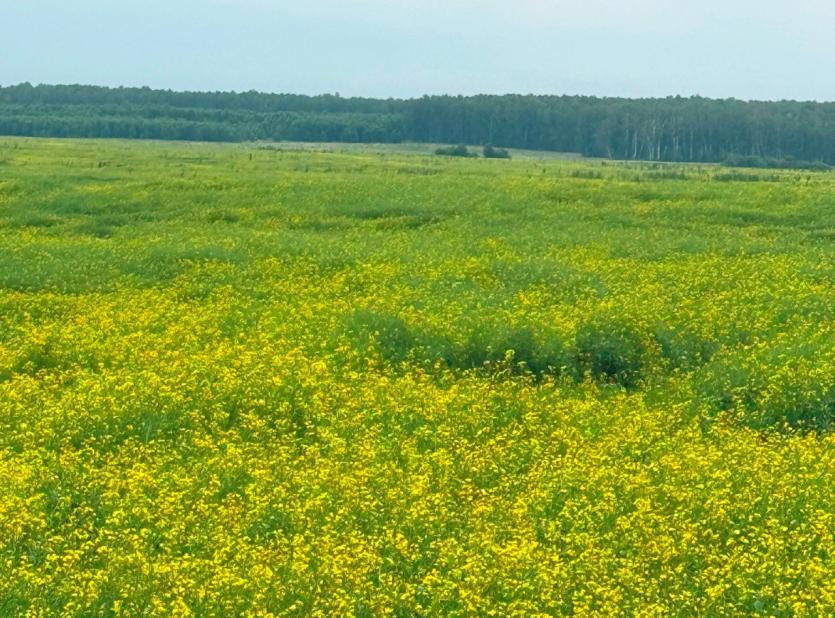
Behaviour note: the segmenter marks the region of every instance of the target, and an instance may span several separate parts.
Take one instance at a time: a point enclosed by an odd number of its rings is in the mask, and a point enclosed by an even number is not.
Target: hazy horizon
[[[547,93],[519,92],[475,92],[467,94],[438,92],[399,97],[395,96],[374,96],[359,94],[346,95],[335,90],[318,92],[272,91],[254,89],[244,90],[202,89],[193,89],[162,87],[155,87],[148,84],[109,84],[73,82],[34,82],[25,80],[21,82],[5,83],[0,82],[0,87],[11,87],[28,83],[32,86],[70,86],[137,89],[149,88],[156,91],[166,91],[178,93],[220,93],[245,94],[249,92],[268,95],[294,95],[314,97],[323,96],[335,96],[347,99],[367,99],[401,101],[417,99],[427,96],[436,97],[523,96],[587,97],[591,98],[626,99],[634,100],[645,99],[657,100],[671,98],[698,98],[715,101],[732,100],[754,103],[758,102],[767,103],[783,102],[804,103],[835,103],[835,99],[831,100],[796,99],[747,99],[732,96],[724,97],[712,97],[696,94],[682,95],[678,94],[647,96],[601,95],[579,92],[551,92]]]
[[[696,94],[680,95],[676,94],[651,96],[598,95],[579,92],[553,92],[547,93],[517,92],[475,92],[467,94],[436,92],[401,97],[391,96],[374,96],[359,94],[348,95],[336,91],[308,92],[252,90],[195,89],[156,87],[145,84],[108,84],[72,82],[34,82],[25,80],[22,82],[0,83],[0,87],[18,86],[27,83],[33,86],[66,86],[99,87],[114,89],[123,88],[141,89],[146,88],[157,91],[166,91],[184,93],[221,93],[244,94],[248,92],[269,95],[294,95],[314,97],[323,96],[336,96],[347,99],[367,99],[401,101],[417,99],[427,96],[436,97],[521,96],[530,96],[581,97],[636,100],[643,99],[657,100],[671,98],[699,98],[716,101],[733,100],[754,103],[758,102],[767,103],[783,102],[804,103],[835,103],[835,100],[791,99],[746,99],[739,97],[712,97]]]
[[[33,83],[148,87],[184,91],[250,91],[310,94],[339,93],[345,97],[410,98],[426,95],[523,94],[584,95],[634,98],[675,96],[751,100],[835,101],[835,83],[818,77],[835,71],[835,39],[829,35],[835,19],[835,5],[813,0],[800,0],[792,4],[743,0],[737,2],[645,0],[639,2],[518,0],[511,6],[497,0],[424,0],[360,0],[349,5],[331,0],[308,3],[262,0],[185,0],[176,4],[152,0],[114,5],[103,0],[80,0],[69,6],[55,0],[0,6],[0,32],[7,52],[0,57],[0,84]]]

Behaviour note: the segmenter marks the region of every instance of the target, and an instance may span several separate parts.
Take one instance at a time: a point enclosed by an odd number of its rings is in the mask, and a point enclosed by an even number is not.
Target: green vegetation
[[[0,87],[0,135],[53,137],[128,138],[237,142],[259,140],[362,143],[492,144],[496,147],[574,153],[594,157],[629,160],[712,162],[747,160],[754,167],[766,166],[805,167],[835,164],[835,103],[767,102],[671,97],[660,99],[632,99],[573,96],[428,96],[411,100],[344,98],[337,95],[305,96],[288,94],[171,92],[144,88],[106,88],[90,86],[22,85]]]
[[[769,158],[757,156],[750,156],[730,155],[723,161],[724,166],[733,167],[765,168],[780,169],[802,169],[824,171],[831,169],[831,166],[819,161],[810,161],[798,160],[791,158]]]
[[[485,158],[506,159],[511,158],[509,152],[505,149],[500,148],[496,148],[489,144],[484,147],[483,151],[483,155]]]
[[[0,615],[405,616],[541,615],[826,616],[835,614],[835,198],[835,177],[827,172],[605,161],[457,158],[353,148],[345,152],[284,151],[273,145],[193,144],[0,138],[0,610]]]
[[[435,150],[435,155],[470,158],[479,156],[476,153],[470,152],[467,146],[462,144],[461,145],[446,147],[440,147]]]

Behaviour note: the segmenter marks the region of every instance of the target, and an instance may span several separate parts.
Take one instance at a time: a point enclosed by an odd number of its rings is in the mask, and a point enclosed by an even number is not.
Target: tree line
[[[345,98],[335,94],[313,96],[251,92],[178,92],[145,88],[114,88],[72,85],[33,85],[26,83],[0,88],[0,134],[26,136],[166,139],[213,141],[275,140],[385,143],[414,142],[490,145],[498,147],[573,152],[588,156],[639,160],[713,162],[735,157],[780,161],[791,160],[835,163],[835,103],[783,101],[768,102],[682,97],[646,99],[519,95],[430,96],[414,99]]]

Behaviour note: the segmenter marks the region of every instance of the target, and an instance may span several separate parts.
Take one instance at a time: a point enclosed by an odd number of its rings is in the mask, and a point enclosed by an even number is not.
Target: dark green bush
[[[529,327],[500,326],[480,329],[471,333],[464,343],[450,350],[445,359],[450,367],[465,369],[493,369],[504,368],[516,374],[529,373],[539,377],[547,374],[558,374],[566,363],[566,356],[564,347],[558,339],[552,336],[546,337],[541,342]]]
[[[500,159],[510,159],[511,157],[509,152],[505,149],[500,148],[496,148],[489,144],[484,146],[483,153],[484,158]]]
[[[435,150],[435,155],[458,157],[465,157],[470,158],[479,156],[476,153],[470,152],[466,145],[461,144],[461,145],[446,147],[441,147]]]
[[[799,332],[790,337],[780,336],[743,347],[727,348],[711,362],[700,369],[694,377],[696,405],[709,412],[731,411],[744,424],[756,429],[773,427],[806,430],[827,430],[835,426],[835,383],[831,369],[835,358],[835,339],[830,330],[812,328],[807,332]]]
[[[347,325],[348,333],[360,350],[368,350],[376,348],[382,358],[389,362],[398,363],[407,359],[416,345],[416,338],[404,321],[397,316],[373,311],[366,309],[359,309],[350,318]]]
[[[832,167],[821,161],[810,161],[795,159],[791,157],[781,158],[777,158],[731,154],[726,157],[723,162],[724,166],[733,167],[762,168],[773,169],[798,169],[818,171],[827,171]]]
[[[675,328],[668,325],[659,325],[655,333],[655,339],[660,348],[661,354],[671,369],[691,370],[703,365],[711,360],[719,347],[718,342],[709,341],[693,333],[681,328]]]
[[[433,364],[439,361],[452,369],[498,371],[506,370],[515,374],[527,373],[540,377],[546,374],[556,374],[572,364],[565,347],[559,339],[551,335],[537,338],[531,328],[525,327],[479,325],[461,342],[456,342],[445,333],[411,328],[398,317],[364,309],[355,312],[348,321],[346,329],[358,350],[376,349],[385,362],[398,363],[411,358]]]
[[[741,422],[755,429],[786,426],[791,428],[807,430],[827,430],[835,424],[835,385],[823,379],[812,367],[817,363],[813,360],[781,356],[778,348],[754,356],[733,354],[718,358],[699,371],[695,379],[696,404],[711,412],[732,412],[738,415]],[[784,369],[785,358],[792,358],[792,368],[788,371]]]
[[[581,372],[598,380],[619,384],[630,388],[637,385],[642,376],[646,347],[639,333],[623,320],[613,317],[593,320],[582,326],[577,333],[576,345],[578,366]]]

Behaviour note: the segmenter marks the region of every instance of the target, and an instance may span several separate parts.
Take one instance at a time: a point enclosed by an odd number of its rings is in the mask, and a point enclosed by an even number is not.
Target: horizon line
[[[0,84],[0,89],[27,86],[34,88],[43,87],[69,87],[98,88],[112,90],[145,90],[178,94],[222,94],[237,95],[254,94],[270,96],[295,96],[312,98],[331,97],[349,100],[353,99],[387,101],[412,101],[427,98],[455,98],[504,97],[563,98],[581,98],[605,100],[650,101],[661,101],[673,99],[693,99],[709,101],[750,103],[808,103],[820,105],[834,104],[835,100],[797,99],[746,99],[733,96],[723,97],[713,97],[696,94],[670,94],[662,96],[644,96],[634,97],[619,95],[603,95],[575,93],[566,93],[500,92],[482,92],[470,94],[450,93],[427,93],[416,96],[398,96],[342,95],[337,91],[312,94],[288,91],[283,92],[262,90],[254,88],[247,90],[199,90],[166,88],[147,85],[129,85],[121,84],[116,86],[87,83],[52,83],[42,82],[34,83],[26,81],[12,84]]]

